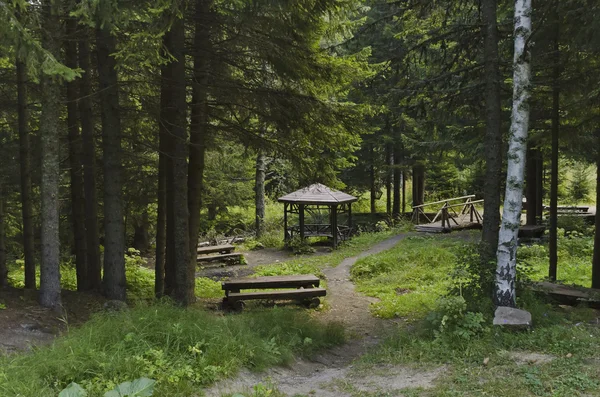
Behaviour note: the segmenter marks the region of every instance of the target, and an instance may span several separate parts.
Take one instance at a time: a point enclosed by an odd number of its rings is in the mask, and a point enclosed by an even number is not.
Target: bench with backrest
[[[223,307],[239,310],[243,309],[243,301],[250,300],[264,299],[277,300],[294,300],[307,303],[311,306],[318,306],[320,303],[319,297],[326,296],[326,290],[319,287],[320,283],[319,278],[313,275],[293,275],[289,276],[266,276],[254,278],[238,278],[222,282],[222,288],[225,292],[225,297],[223,300]],[[265,290],[263,291],[241,292],[243,290]]]

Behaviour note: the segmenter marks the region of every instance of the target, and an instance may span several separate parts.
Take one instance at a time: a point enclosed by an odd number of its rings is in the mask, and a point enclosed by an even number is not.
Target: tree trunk
[[[425,170],[422,164],[417,163],[413,167],[413,187],[412,191],[413,197],[413,206],[420,205],[424,204],[424,186]]]
[[[386,174],[386,212],[388,216],[392,216],[392,195],[393,165],[393,150],[390,144],[386,144],[386,163],[387,167]]]
[[[505,198],[502,222],[498,241],[495,301],[497,306],[516,307],[516,290],[515,292],[517,242],[520,223],[524,178],[529,118],[529,104],[531,77],[530,64],[530,57],[526,48],[531,32],[531,0],[517,0],[515,6],[514,52],[513,99],[511,125],[509,140],[508,160]]]
[[[537,186],[536,209],[536,218],[540,224],[543,220],[543,216],[544,206],[543,202],[544,198],[544,165],[543,154],[539,149],[536,153],[536,182]]]
[[[41,199],[42,203],[40,289],[39,299],[42,306],[57,309],[61,304],[60,265],[59,212],[59,181],[60,177],[59,158],[59,125],[60,109],[59,105],[61,93],[59,78],[42,73],[41,82],[41,114],[39,128],[41,139]],[[43,19],[42,40],[43,47],[57,59],[60,59],[60,48],[61,26],[59,16],[61,5],[59,0],[44,0],[42,4]]]
[[[256,228],[256,234],[258,238],[262,235],[265,215],[265,186],[266,164],[266,158],[263,151],[259,149],[258,152],[256,162],[255,189],[255,206]]]
[[[4,203],[3,188],[0,183],[0,288],[6,287],[8,284],[8,272],[6,260],[6,247],[5,243],[6,235],[5,224]]]
[[[165,124],[172,141],[170,157],[170,166],[167,170],[167,180],[172,182],[172,189],[167,189],[167,219],[171,218],[172,226],[172,238],[167,238],[167,263],[167,268],[171,267],[174,271],[174,287],[170,294],[175,301],[184,306],[191,304],[195,301],[194,289],[195,281],[195,261],[191,261],[188,197],[187,149],[186,116],[186,92],[184,47],[185,39],[184,21],[178,18],[173,21],[170,31],[165,34],[165,47],[175,59],[162,70],[166,73],[163,78],[170,82],[166,93],[170,99],[167,103],[171,106],[169,110],[170,118]]]
[[[558,251],[557,245],[558,235],[558,217],[557,213],[558,201],[558,181],[559,159],[560,108],[560,73],[559,25],[558,2],[555,0],[553,13],[554,25],[553,50],[554,54],[552,95],[553,101],[551,126],[552,132],[552,151],[550,206],[549,256],[549,277],[550,281],[555,281],[557,277]]]
[[[27,73],[25,63],[20,60],[16,60],[17,78],[18,116],[19,143],[20,165],[21,197],[21,203],[23,226],[23,241],[25,273],[25,288],[30,289],[36,289],[36,274],[35,253],[31,191],[32,193],[31,170],[30,148],[29,137],[29,123],[27,85]]]
[[[597,156],[597,165],[596,207],[595,224],[595,230],[594,247],[592,267],[592,288],[600,289],[600,211],[598,207],[600,204],[600,129],[597,133],[598,138],[596,158]]]
[[[401,175],[402,153],[402,148],[400,142],[395,142],[393,148],[393,166],[394,164],[393,173],[393,198],[392,215],[394,219],[398,219],[400,217],[401,195],[400,196],[401,184]]]
[[[142,214],[137,216],[134,220],[134,235],[132,244],[133,248],[139,251],[143,254],[147,253],[150,246],[150,239],[149,230],[150,224],[148,210],[143,210]]]
[[[116,61],[112,54],[116,52],[116,39],[111,33],[109,23],[105,21],[97,29],[97,42],[98,72],[100,84],[100,95],[102,130],[103,163],[104,175],[104,269],[103,286],[105,295],[110,299],[119,300],[126,300],[126,281],[124,256],[125,250],[122,193],[121,166],[121,128],[118,81],[116,66]]]
[[[537,225],[537,211],[538,189],[537,176],[538,174],[537,169],[538,165],[537,158],[537,149],[532,147],[533,143],[529,141],[527,151],[526,178],[526,221],[527,225]]]
[[[78,98],[77,81],[72,81],[66,83],[67,105],[67,123],[69,151],[72,216],[76,269],[77,291],[89,290],[89,280],[87,274],[87,267],[85,231],[85,215],[83,183],[82,154],[82,143],[79,131],[77,103]],[[76,22],[74,18],[68,17],[66,22],[65,59],[66,66],[73,69],[77,68],[77,47],[75,39],[76,31]]]
[[[188,178],[188,202],[190,215],[189,224],[190,266],[196,266],[196,254],[200,224],[200,214],[202,202],[202,191],[205,162],[206,142],[208,134],[209,122],[208,93],[207,89],[209,74],[209,68],[210,40],[207,20],[210,15],[210,7],[213,0],[197,0],[195,14],[195,31],[193,55],[194,59],[194,75],[192,89],[192,100],[190,134],[190,146]]]
[[[167,162],[166,153],[166,140],[164,128],[160,122],[159,125],[159,156],[158,177],[157,200],[157,216],[156,239],[155,283],[155,296],[161,298],[165,293],[165,269],[166,247],[166,231],[167,227],[166,208],[166,166]],[[162,108],[162,100],[161,105]]]
[[[370,157],[371,161],[370,168],[370,211],[372,215],[376,213],[376,184],[375,159],[374,147],[371,144],[370,151]]]
[[[501,189],[502,155],[501,108],[500,91],[501,79],[499,65],[497,13],[497,0],[482,0],[482,12],[484,28],[484,61],[486,92],[486,118],[485,149],[484,153],[486,166],[484,188],[484,218],[482,234],[483,249],[482,253],[482,260],[487,263],[493,260],[496,252],[499,234]]]
[[[94,125],[91,94],[92,96],[91,81],[90,53],[87,34],[79,43],[78,50],[79,67],[84,71],[80,79],[80,90],[79,107],[83,153],[84,187],[84,196],[85,226],[88,286],[92,290],[100,290],[102,286],[101,277],[100,245],[99,238],[97,193],[96,188],[96,150],[94,136]]]

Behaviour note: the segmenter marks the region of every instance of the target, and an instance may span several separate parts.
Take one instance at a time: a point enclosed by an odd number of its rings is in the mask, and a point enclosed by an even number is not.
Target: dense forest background
[[[418,203],[472,193],[487,200],[483,240],[491,245],[498,242],[497,227],[504,178],[511,105],[513,2],[488,0],[442,1],[331,0],[257,1],[180,0],[102,1],[86,0],[0,1],[0,284],[6,283],[7,264],[22,263],[25,288],[36,288],[36,269],[41,268],[41,303],[49,307],[60,304],[60,264],[76,266],[78,290],[102,290],[110,299],[126,299],[125,252],[129,246],[155,258],[157,297],[166,294],[185,305],[194,300],[195,251],[199,236],[284,234],[272,204],[278,196],[317,181],[362,197],[358,211],[383,213],[396,220]],[[542,205],[554,200],[566,204],[595,202],[600,123],[600,41],[599,4],[590,0],[554,1],[534,3],[532,36],[529,42],[533,73],[527,175],[528,222],[539,222]]]

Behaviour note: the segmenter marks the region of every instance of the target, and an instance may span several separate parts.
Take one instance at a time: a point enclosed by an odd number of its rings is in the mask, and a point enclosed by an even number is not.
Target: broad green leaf
[[[113,390],[105,393],[104,397],[150,397],[153,393],[153,389],[155,382],[154,380],[146,378],[140,378],[130,382],[124,382],[119,385]]]
[[[75,382],[71,383],[64,389],[60,392],[58,397],[85,397],[88,395],[86,391],[79,385]]]

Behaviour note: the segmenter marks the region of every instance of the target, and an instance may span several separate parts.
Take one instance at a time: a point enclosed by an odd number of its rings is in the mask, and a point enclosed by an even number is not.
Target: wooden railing
[[[470,223],[482,223],[482,217],[475,206],[477,204],[481,204],[485,200],[479,200],[473,201],[474,195],[469,195],[460,197],[443,200],[435,202],[427,203],[413,207],[412,220],[416,225],[420,224],[421,217],[423,217],[430,223],[434,223],[441,220],[442,224],[442,227],[451,227],[451,221],[453,222],[458,226],[457,218],[462,215],[469,214]],[[436,206],[440,209],[436,210],[436,214],[432,219],[427,215],[423,209],[431,206]],[[451,203],[457,201],[463,201],[465,202],[452,204]],[[460,207],[461,207],[457,213],[456,209]]]
[[[330,224],[304,224],[304,237],[333,237]],[[338,225],[337,230],[337,235],[342,241],[348,238],[351,230],[349,226],[343,225]],[[288,228],[288,234],[291,239],[296,235],[300,235],[300,225],[294,225]]]

